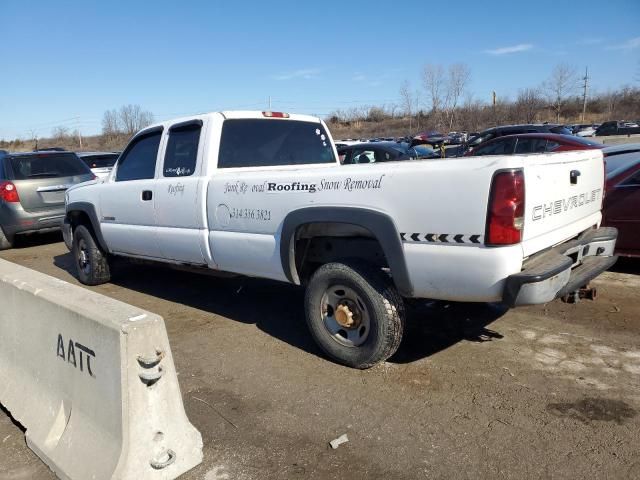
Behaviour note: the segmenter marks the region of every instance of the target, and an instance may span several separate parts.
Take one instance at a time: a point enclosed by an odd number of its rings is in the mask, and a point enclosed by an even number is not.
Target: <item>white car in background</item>
[[[594,124],[586,124],[584,125],[576,125],[574,128],[574,135],[581,137],[591,137],[595,136],[595,132],[598,126]]]
[[[108,177],[121,152],[76,152],[77,156],[89,167],[96,177],[102,179]]]

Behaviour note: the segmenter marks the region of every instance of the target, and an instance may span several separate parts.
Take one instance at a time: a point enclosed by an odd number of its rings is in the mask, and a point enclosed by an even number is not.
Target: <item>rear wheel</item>
[[[378,268],[360,262],[326,263],[314,273],[307,288],[305,298],[306,319],[311,333],[317,343],[327,355],[338,362],[351,367],[363,369],[385,360],[395,353],[400,343],[404,327],[404,306],[403,301],[388,276]]]
[[[102,251],[95,240],[90,230],[82,224],[75,228],[73,236],[73,254],[79,279],[82,284],[89,285],[97,285],[109,282],[111,275],[108,254]]]
[[[1,228],[0,229],[0,250],[2,250],[11,249],[13,246],[13,242],[8,239]]]

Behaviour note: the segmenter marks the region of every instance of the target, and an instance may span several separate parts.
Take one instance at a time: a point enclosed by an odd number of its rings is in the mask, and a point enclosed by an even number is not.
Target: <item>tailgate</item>
[[[571,238],[600,221],[604,179],[603,155],[600,149],[567,152],[528,156],[524,160],[526,203],[523,242],[523,253],[526,257]]]

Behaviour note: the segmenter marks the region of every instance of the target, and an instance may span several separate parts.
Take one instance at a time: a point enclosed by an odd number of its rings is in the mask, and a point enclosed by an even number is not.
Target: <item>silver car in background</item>
[[[76,154],[91,170],[98,178],[106,178],[110,173],[119,156],[120,152],[76,152]]]
[[[16,235],[59,230],[65,214],[65,191],[73,185],[92,180],[96,178],[89,168],[72,152],[50,151],[40,151],[25,153],[8,153],[0,154],[0,250],[12,248]]]

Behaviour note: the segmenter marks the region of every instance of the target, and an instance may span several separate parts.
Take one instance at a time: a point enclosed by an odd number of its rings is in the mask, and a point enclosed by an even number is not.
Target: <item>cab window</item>
[[[175,126],[170,129],[165,156],[163,168],[163,177],[177,177],[190,176],[194,174],[196,166],[200,135],[202,127],[202,123],[198,121],[181,126]]]

